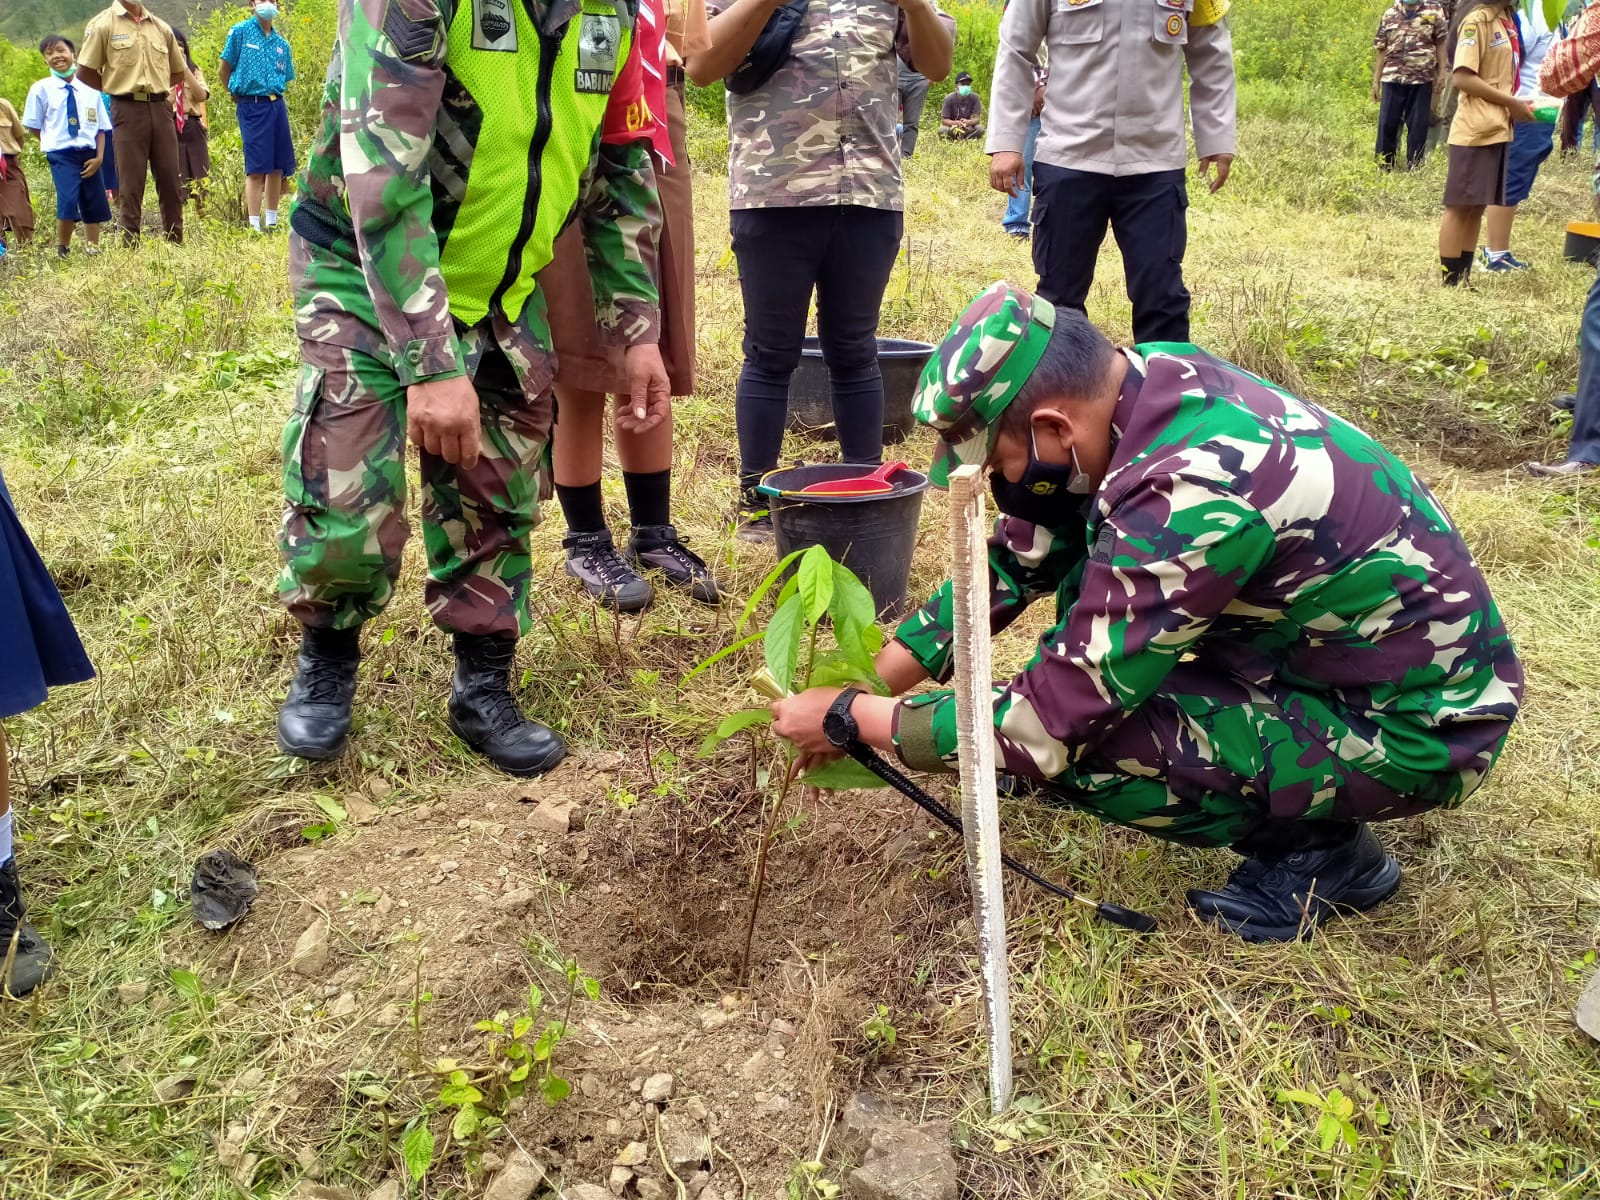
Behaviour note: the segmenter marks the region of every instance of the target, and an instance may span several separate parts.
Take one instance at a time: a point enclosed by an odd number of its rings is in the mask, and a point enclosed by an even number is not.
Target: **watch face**
[[[836,746],[842,748],[849,743],[852,732],[849,727],[852,723],[849,718],[841,714],[830,711],[824,716],[823,729],[826,737]]]

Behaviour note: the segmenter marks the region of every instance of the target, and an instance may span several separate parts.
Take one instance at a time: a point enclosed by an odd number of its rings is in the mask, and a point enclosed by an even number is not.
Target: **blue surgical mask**
[[[959,94],[964,97],[971,95],[973,88],[969,85],[960,85],[957,90]]]
[[[63,80],[69,80],[73,78],[75,74],[76,68],[75,66],[64,71],[62,71],[51,68],[51,73],[57,78]]]
[[[1003,514],[1050,528],[1058,528],[1081,517],[1082,505],[1067,498],[1091,496],[1095,490],[1092,480],[1082,471],[1077,459],[1075,448],[1069,451],[1069,464],[1054,464],[1041,461],[1030,434],[1029,462],[1020,480],[1014,484],[997,471],[991,474],[991,492],[997,506]]]
[[[269,21],[275,19],[279,14],[279,10],[276,4],[268,3],[256,5],[254,10],[257,17]]]

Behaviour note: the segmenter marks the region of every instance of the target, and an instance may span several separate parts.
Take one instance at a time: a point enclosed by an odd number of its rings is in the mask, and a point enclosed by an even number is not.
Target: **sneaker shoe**
[[[1031,241],[1031,231],[1026,229],[1011,229],[1009,228],[1004,231],[1011,238],[1021,241]]]
[[[616,548],[609,530],[570,534],[562,542],[567,553],[566,572],[581,582],[589,595],[602,605],[613,608],[620,612],[636,612],[648,606],[653,599],[653,589],[649,582],[640,576]]]
[[[90,243],[84,246],[84,254],[89,257],[96,257],[100,255],[101,251],[98,245]]]
[[[689,592],[693,599],[705,604],[716,605],[722,600],[720,590],[706,563],[686,547],[673,525],[634,527],[626,551],[627,561],[637,570],[653,569],[661,571],[669,585]]]
[[[1509,252],[1502,254],[1491,254],[1486,248],[1480,251],[1480,258],[1483,269],[1498,273],[1510,272],[1531,269],[1531,264],[1518,259]]]
[[[762,545],[775,545],[775,533],[771,517],[769,500],[751,487],[742,491],[735,514],[737,539],[743,542]]]
[[[1577,396],[1577,392],[1568,392],[1557,396],[1551,399],[1550,404],[1555,410],[1570,413],[1575,411]]]
[[[1591,463],[1578,460],[1568,460],[1560,463],[1550,464],[1535,462],[1527,463],[1525,467],[1528,474],[1538,477],[1553,478],[1575,477],[1600,472],[1600,463]]]
[[[1337,841],[1308,849],[1297,849],[1280,855],[1248,857],[1232,872],[1225,886],[1217,891],[1190,889],[1186,894],[1187,903],[1204,919],[1213,921],[1251,943],[1276,942],[1306,938],[1323,921],[1345,913],[1369,910],[1394,894],[1401,881],[1401,869],[1365,823],[1352,823],[1349,833],[1339,836]]]

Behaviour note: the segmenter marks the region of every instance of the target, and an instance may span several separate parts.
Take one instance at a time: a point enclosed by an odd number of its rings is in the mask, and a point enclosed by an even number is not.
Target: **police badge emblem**
[[[581,93],[608,93],[613,85],[620,45],[620,23],[617,16],[585,12],[579,34],[578,45],[578,63],[575,75],[575,90]]]
[[[474,49],[514,53],[518,50],[517,31],[510,6],[511,0],[474,0],[474,19],[472,45]]]

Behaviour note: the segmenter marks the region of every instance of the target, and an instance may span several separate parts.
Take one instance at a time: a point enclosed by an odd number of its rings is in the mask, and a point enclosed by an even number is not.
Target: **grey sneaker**
[[[660,570],[669,585],[689,592],[696,601],[712,605],[718,604],[721,598],[720,589],[705,561],[687,548],[673,525],[634,527],[626,551],[626,559],[638,570],[651,569]]]
[[[54,952],[26,920],[26,911],[19,884],[14,859],[8,859],[0,868],[0,997],[20,998],[29,994],[54,974]]]
[[[588,593],[600,604],[624,612],[635,612],[647,607],[653,599],[653,589],[650,583],[640,576],[617,549],[608,530],[586,533],[569,533],[562,543],[567,553],[566,571],[581,582]]]
[[[1578,460],[1568,460],[1561,463],[1551,464],[1532,462],[1526,464],[1525,469],[1531,475],[1539,477],[1551,477],[1560,478],[1586,475],[1600,472],[1600,463],[1591,463]]]

